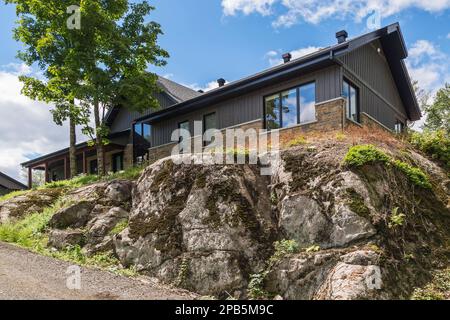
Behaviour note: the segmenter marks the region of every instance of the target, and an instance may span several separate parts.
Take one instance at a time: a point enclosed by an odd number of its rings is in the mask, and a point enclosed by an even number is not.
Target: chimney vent
[[[226,81],[225,79],[221,78],[217,80],[217,82],[219,86],[219,87],[223,87],[225,85]]]
[[[291,53],[286,53],[282,55],[282,57],[284,61],[284,63],[287,63],[291,61],[292,57]]]
[[[336,33],[336,37],[338,41],[338,44],[340,44],[346,41],[348,37],[348,35],[347,31],[343,30],[340,31]]]

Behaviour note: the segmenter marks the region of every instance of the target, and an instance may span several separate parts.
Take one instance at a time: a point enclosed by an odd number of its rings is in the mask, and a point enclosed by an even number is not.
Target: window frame
[[[217,112],[215,111],[211,112],[208,113],[204,114],[203,113],[202,120],[202,135],[203,147],[205,147],[212,143],[214,141],[212,141],[206,142],[208,141],[203,141],[203,136],[208,129],[206,129],[206,120],[205,122],[206,117],[214,115],[216,127],[217,125]],[[214,128],[217,129],[219,128]]]
[[[124,152],[122,151],[120,152],[118,152],[111,155],[112,159],[112,171],[115,172],[123,171],[125,169],[124,166]],[[122,170],[118,170],[117,166],[116,165],[116,158],[117,158],[120,157],[121,169]]]
[[[349,86],[349,92],[351,88],[355,89],[356,93],[356,115],[357,117],[356,121],[353,119],[349,113],[350,111],[352,106],[351,101],[351,95],[348,91],[348,96],[349,110],[346,110],[346,118],[351,121],[355,121],[357,123],[361,123],[361,119],[360,114],[361,113],[360,108],[360,87],[356,85],[353,81],[350,80],[346,77],[343,78],[342,86],[341,91],[342,89],[342,95],[344,95],[344,85],[346,82]]]
[[[317,103],[317,83],[316,79],[309,81],[281,90],[269,94],[263,95],[263,111],[264,129],[269,130],[278,130],[297,126],[309,123],[310,122],[301,123],[300,114],[301,114],[300,95],[300,88],[307,85],[314,84],[315,92],[314,91],[315,97],[315,106]],[[282,93],[286,92],[294,90],[294,88],[296,92],[297,116],[297,124],[286,127],[283,127],[283,104]],[[276,129],[267,129],[267,124],[266,99],[271,96],[276,96],[277,95],[280,102],[280,108],[279,114],[280,128]]]

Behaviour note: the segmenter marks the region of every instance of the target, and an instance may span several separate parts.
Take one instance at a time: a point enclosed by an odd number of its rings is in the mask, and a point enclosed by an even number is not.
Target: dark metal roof
[[[158,75],[157,83],[163,94],[167,95],[174,105],[181,102],[192,99],[201,95],[201,93],[185,86]],[[108,126],[112,125],[112,124],[120,110],[121,106],[114,106],[108,110],[105,118],[105,122]]]
[[[0,173],[0,178],[2,178],[6,180],[11,184],[14,186],[16,186],[15,188],[11,188],[11,185],[8,186],[4,185],[4,187],[11,190],[11,189],[18,190],[23,189],[27,189],[28,187],[22,183],[16,180],[1,172]],[[2,185],[1,183],[1,179],[0,181],[0,185]]]
[[[203,94],[199,92],[187,87],[170,80],[164,77],[158,76],[158,84],[164,92],[173,98],[179,103],[199,96]]]
[[[69,152],[69,148],[66,148],[59,150],[52,153],[48,154],[42,156],[20,164],[23,167],[28,167],[46,160],[51,159],[55,157],[61,156],[68,153]],[[130,129],[119,132],[116,132],[112,134],[110,134],[108,138],[112,139],[126,134],[129,134],[130,130]],[[83,148],[88,147],[88,142],[83,142],[76,145],[76,150],[83,149]]]
[[[404,104],[410,120],[420,120],[421,114],[412,86],[410,78],[403,61],[408,55],[405,43],[398,22],[339,44],[334,45],[274,67],[237,81],[229,83],[225,86],[214,89],[191,99],[179,103],[136,120],[153,122],[164,119],[176,114],[193,111],[207,105],[237,96],[250,90],[254,90],[281,80],[286,79],[300,71],[305,72],[325,67],[335,63],[339,63],[335,58],[361,47],[378,39],[381,41],[385,53],[402,100]]]

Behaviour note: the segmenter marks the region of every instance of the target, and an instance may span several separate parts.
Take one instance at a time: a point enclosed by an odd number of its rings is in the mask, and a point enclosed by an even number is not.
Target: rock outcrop
[[[43,209],[50,206],[57,200],[64,190],[60,188],[55,188],[53,189],[37,190],[31,191],[25,194],[21,195],[15,197],[0,203],[0,223],[4,223],[8,221],[15,220],[19,219],[27,215],[34,213],[39,213],[43,211]]]
[[[278,299],[370,299],[409,298],[413,288],[430,280],[432,269],[448,267],[450,254],[450,186],[447,173],[434,163],[413,151],[388,150],[392,156],[422,168],[431,179],[432,189],[422,188],[413,184],[404,173],[392,166],[376,163],[350,168],[343,165],[342,161],[350,146],[349,142],[321,142],[314,146],[301,146],[282,151],[279,160],[272,162],[273,176],[261,176],[259,165],[211,165],[177,164],[173,157],[160,160],[145,169],[137,182],[123,180],[98,183],[69,192],[62,198],[66,205],[51,218],[49,225],[49,245],[59,249],[79,244],[89,254],[112,250],[124,266],[131,266],[162,281],[208,296],[248,298],[251,274],[259,274],[263,280],[259,291]],[[41,210],[61,194],[48,195],[43,192],[31,193],[41,200],[31,203],[31,198],[19,197],[0,204],[0,216],[3,221]],[[294,252],[277,252],[274,243],[283,239],[295,241],[299,248]]]
[[[117,255],[125,266],[132,265],[166,282],[176,284],[203,294],[225,297],[229,294],[239,298],[246,297],[250,274],[265,272],[264,290],[287,299],[332,299],[407,298],[413,286],[426,280],[435,262],[434,255],[448,256],[448,247],[441,246],[448,239],[450,227],[450,213],[446,205],[449,193],[444,189],[434,192],[413,186],[401,171],[375,164],[355,169],[344,168],[341,164],[349,145],[334,143],[326,143],[313,147],[299,147],[283,151],[279,163],[273,163],[275,174],[269,178],[260,176],[258,166],[242,165],[209,166],[187,165],[175,165],[172,158],[163,159],[147,168],[136,184],[128,228],[114,238],[114,246]],[[274,252],[274,241],[284,239],[296,240],[304,252],[282,257],[267,270],[269,258]],[[402,226],[389,227],[394,210],[409,213]],[[445,174],[429,163],[435,174],[443,178]],[[307,252],[303,250],[312,246],[317,249]]]
[[[50,230],[49,235],[49,245],[58,249],[62,249],[68,246],[78,245],[83,247],[88,254],[92,254],[101,251],[113,250],[113,244],[112,240],[114,235],[110,233],[120,222],[128,220],[131,203],[131,193],[133,186],[132,182],[125,180],[117,180],[112,182],[104,182],[98,183],[77,189],[66,194],[62,200],[66,205],[54,214],[49,223]]]
[[[116,237],[115,244],[116,253],[124,265],[136,265],[139,270],[144,270],[168,283],[174,283],[203,294],[211,294],[222,296],[227,292],[238,297],[244,297],[249,275],[252,271],[263,267],[265,262],[271,254],[272,244],[276,236],[276,220],[272,213],[267,179],[260,176],[256,166],[207,166],[175,165],[170,158],[158,162],[146,169],[139,180],[133,194],[133,203],[128,229]]]

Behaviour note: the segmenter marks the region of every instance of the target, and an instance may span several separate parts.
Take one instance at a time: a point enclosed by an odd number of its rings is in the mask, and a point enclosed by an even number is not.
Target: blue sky
[[[404,0],[400,2],[392,0],[227,0],[154,0],[149,2],[157,8],[149,18],[160,23],[165,33],[160,39],[160,45],[171,54],[167,67],[151,70],[196,89],[206,89],[214,86],[215,80],[221,77],[231,81],[250,75],[277,63],[282,53],[290,51],[298,55],[335,43],[335,32],[346,28],[351,38],[368,31],[366,20],[375,8],[381,13],[381,25],[400,22],[410,54],[407,64],[412,76],[418,79],[421,86],[429,90],[435,90],[450,79],[450,0]],[[48,114],[49,107],[20,96],[20,85],[17,81],[17,74],[34,71],[25,67],[15,58],[20,45],[11,38],[16,14],[12,5],[0,6],[0,33],[1,37],[0,64],[0,137],[9,137],[0,139],[0,170],[19,178],[19,162],[26,160],[29,156],[53,151],[67,144],[67,129],[54,126]],[[32,110],[29,116],[29,134],[22,128],[21,132],[6,133],[6,129],[17,128],[26,110]]]

